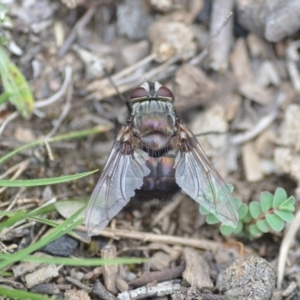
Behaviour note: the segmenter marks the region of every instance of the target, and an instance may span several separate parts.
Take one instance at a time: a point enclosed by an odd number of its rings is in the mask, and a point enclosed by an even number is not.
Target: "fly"
[[[103,171],[90,199],[85,214],[85,225],[90,236],[97,234],[98,230],[104,229],[112,218],[117,215],[124,206],[131,200],[145,201],[157,198],[164,201],[170,199],[181,190],[215,216],[225,225],[236,227],[238,223],[238,210],[235,201],[224,182],[189,129],[177,116],[173,105],[174,97],[172,91],[158,82],[147,81],[131,92],[130,99],[132,110],[127,122],[122,127],[117,136]]]

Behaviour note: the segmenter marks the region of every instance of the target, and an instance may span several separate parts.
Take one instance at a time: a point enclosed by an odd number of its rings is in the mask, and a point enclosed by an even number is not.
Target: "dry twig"
[[[174,293],[176,291],[180,290],[181,286],[178,280],[174,280],[172,281],[168,281],[160,283],[154,286],[148,287],[143,287],[133,290],[125,292],[119,294],[118,297],[119,300],[138,299],[142,299],[144,298],[156,296],[156,297],[169,295]]]
[[[195,239],[175,236],[167,235],[159,235],[151,233],[132,231],[114,229],[114,230],[110,229],[106,229],[101,231],[99,229],[98,234],[100,236],[116,239],[119,238],[129,238],[139,240],[146,242],[155,242],[168,244],[175,245],[180,245],[187,246],[210,251],[216,251],[217,248],[221,246],[221,243],[203,239]],[[84,226],[79,226],[78,229],[85,232],[86,230]]]
[[[179,266],[161,271],[145,272],[137,279],[129,283],[131,287],[136,287],[145,286],[150,283],[155,282],[160,282],[169,280],[174,279],[182,275],[183,270],[184,272],[185,266],[181,265]]]
[[[285,99],[285,95],[283,93],[279,93],[278,97],[277,97],[275,106],[272,112],[268,115],[262,118],[261,119],[254,127],[244,133],[238,134],[235,135],[230,138],[230,143],[233,145],[240,145],[246,142],[251,140],[257,136],[263,131],[268,128],[277,117],[279,113],[279,108]]]
[[[289,249],[291,245],[294,240],[298,230],[299,230],[300,226],[300,209],[296,214],[294,220],[293,220],[284,236],[283,240],[282,240],[279,252],[278,262],[277,269],[277,288],[281,290],[284,274],[285,266]]]
[[[28,166],[30,162],[30,159],[27,159],[10,168],[6,173],[6,174],[10,174],[12,171],[10,170],[14,170],[13,171],[17,168],[16,172],[15,173],[11,178],[11,180],[17,179],[26,169]],[[0,188],[0,193],[1,193],[7,189],[7,187],[4,187]]]
[[[96,11],[96,5],[92,5],[85,13],[81,19],[79,19],[73,28],[70,34],[58,52],[58,57],[61,57],[68,51],[72,44],[75,40],[79,31],[80,31],[85,27],[92,17]]]

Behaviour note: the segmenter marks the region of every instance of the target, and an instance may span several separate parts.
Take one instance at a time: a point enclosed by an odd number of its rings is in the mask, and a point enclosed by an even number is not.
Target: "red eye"
[[[130,97],[130,99],[133,99],[142,97],[146,97],[147,95],[147,93],[145,89],[141,87],[139,87],[137,88],[131,92]]]
[[[164,97],[168,97],[172,98],[174,97],[172,91],[166,87],[163,86],[159,88],[157,94],[159,96]]]

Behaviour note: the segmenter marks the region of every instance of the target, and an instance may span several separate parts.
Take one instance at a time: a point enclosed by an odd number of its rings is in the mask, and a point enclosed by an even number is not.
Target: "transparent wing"
[[[144,162],[145,158],[139,150],[135,151],[127,155],[121,153],[118,149],[117,144],[115,144],[112,150],[99,180],[92,194],[85,212],[85,224],[88,234],[91,236],[96,234],[95,230],[100,230],[106,227],[110,220],[129,202],[130,198],[134,196],[135,192],[134,191],[142,186],[144,177],[150,173],[150,169],[146,167]]]
[[[181,187],[184,192],[210,212],[216,216],[224,225],[228,225],[235,228],[238,223],[238,209],[234,199],[223,180],[208,159],[202,148],[195,139],[194,147],[191,147],[191,150],[186,152],[178,150],[175,163],[176,169],[175,177],[176,179],[176,183]]]

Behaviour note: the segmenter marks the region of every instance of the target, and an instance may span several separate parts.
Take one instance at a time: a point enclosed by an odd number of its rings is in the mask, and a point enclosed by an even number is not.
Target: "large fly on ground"
[[[126,124],[122,127],[117,136],[106,164],[99,180],[93,192],[85,213],[85,225],[90,236],[97,234],[98,230],[105,228],[111,219],[118,214],[123,207],[131,200],[146,201],[156,198],[164,201],[170,199],[181,190],[214,215],[225,225],[236,227],[238,222],[238,210],[235,201],[224,182],[205,154],[203,150],[189,129],[177,116],[173,105],[174,97],[172,91],[158,82],[147,81],[133,91],[130,98],[132,110]]]

